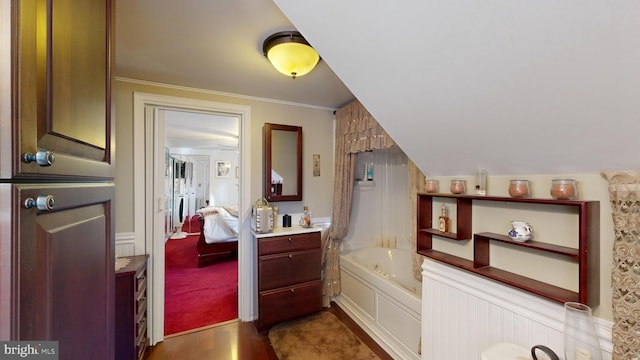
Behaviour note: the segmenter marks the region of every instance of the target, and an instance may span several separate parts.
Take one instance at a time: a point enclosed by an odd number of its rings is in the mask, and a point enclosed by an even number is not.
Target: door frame
[[[150,339],[150,345],[154,345],[164,339],[164,238],[161,243],[153,240],[153,209],[157,201],[153,201],[153,178],[149,178],[153,171],[153,154],[146,150],[148,141],[156,142],[157,131],[154,132],[154,126],[145,119],[145,108],[148,106],[165,109],[222,113],[228,113],[240,118],[239,147],[239,186],[239,218],[238,267],[238,313],[240,321],[250,321],[256,319],[255,304],[255,281],[252,254],[250,225],[251,203],[249,196],[251,188],[251,150],[250,146],[251,132],[251,112],[250,106],[139,92],[134,92],[133,110],[134,140],[134,225],[135,254],[149,254],[148,277],[148,331]]]

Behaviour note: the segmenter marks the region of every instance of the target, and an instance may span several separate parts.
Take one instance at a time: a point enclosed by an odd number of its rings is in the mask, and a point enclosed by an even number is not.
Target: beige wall
[[[249,106],[251,110],[251,138],[246,140],[251,142],[251,152],[250,156],[252,177],[250,199],[254,201],[262,197],[262,125],[267,122],[289,125],[302,126],[303,130],[303,202],[279,202],[280,213],[290,213],[301,212],[304,204],[308,205],[314,217],[330,217],[331,211],[333,176],[333,138],[334,116],[331,109],[321,109],[265,100],[228,96],[198,90],[131,81],[124,79],[117,79],[114,83],[113,103],[115,107],[116,125],[116,233],[132,233],[134,229],[134,161],[133,157],[134,141],[142,141],[142,139],[133,139],[133,92],[139,92]],[[312,171],[312,154],[321,154],[321,176],[314,177]]]

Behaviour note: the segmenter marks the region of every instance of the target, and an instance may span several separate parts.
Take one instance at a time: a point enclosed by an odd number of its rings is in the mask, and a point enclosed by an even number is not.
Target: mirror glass
[[[269,201],[302,201],[302,128],[297,126],[280,125],[266,123],[264,129],[264,173],[264,197]]]

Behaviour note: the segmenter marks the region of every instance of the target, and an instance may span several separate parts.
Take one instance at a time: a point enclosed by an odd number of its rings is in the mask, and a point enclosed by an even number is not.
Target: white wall
[[[607,169],[632,170],[638,168],[637,135],[640,131],[640,103],[636,96],[640,78],[640,31],[640,2],[635,0],[527,1],[487,0],[430,1],[414,0],[373,2],[332,0],[309,2],[293,0],[274,0],[279,8],[321,55],[335,73],[420,169],[440,175],[470,174],[478,166],[491,167],[494,174],[590,173]],[[331,19],[330,27],[322,19]]]
[[[211,152],[210,161],[210,174],[211,184],[208,195],[210,205],[221,206],[234,205],[238,205],[238,192],[239,180],[236,176],[236,169],[238,166],[238,152],[233,150],[225,151],[216,150]],[[227,177],[217,177],[217,172],[216,165],[218,161],[229,161],[230,167],[229,173]]]
[[[408,183],[407,156],[397,148],[360,153],[357,155],[356,178],[365,178],[365,163],[374,162],[374,180],[358,182],[354,185],[353,201],[349,233],[344,240],[343,245],[344,250],[380,245],[380,241],[391,238],[396,240],[396,247],[411,251],[410,227],[410,204],[408,196]]]

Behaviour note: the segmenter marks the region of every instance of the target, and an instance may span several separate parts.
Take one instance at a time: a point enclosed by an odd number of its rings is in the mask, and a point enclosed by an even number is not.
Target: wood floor
[[[183,360],[217,359],[242,360],[278,360],[270,344],[266,331],[262,333],[256,332],[253,322],[242,322],[235,320],[222,324],[183,334],[167,337],[164,341],[149,349],[145,357],[146,360],[172,360],[176,359]],[[371,349],[383,360],[391,360],[392,358],[344,313],[337,304],[332,303],[330,308],[323,310],[332,312]]]

